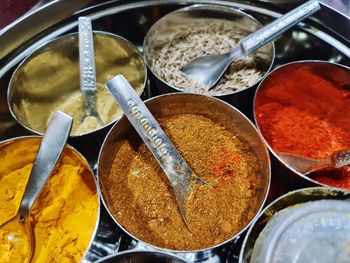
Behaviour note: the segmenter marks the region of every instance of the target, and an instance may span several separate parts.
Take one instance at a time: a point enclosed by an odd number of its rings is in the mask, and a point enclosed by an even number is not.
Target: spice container
[[[248,225],[261,208],[265,200],[269,185],[270,171],[269,157],[266,148],[251,122],[233,107],[219,100],[201,95],[177,93],[160,96],[146,101],[146,105],[159,122],[174,144],[198,176],[202,176],[210,185],[199,189],[186,203],[189,212],[188,223],[193,226],[190,233],[182,221],[167,181],[160,168],[124,116],[115,125],[107,136],[102,147],[99,158],[98,178],[104,202],[111,215],[122,230],[135,240],[149,248],[178,254],[190,260],[201,260],[214,257],[217,252],[225,249]]]
[[[99,191],[93,174],[85,159],[73,147],[67,146],[64,151],[55,169],[34,205],[30,216],[35,238],[35,251],[32,262],[65,261],[63,260],[79,261],[84,257],[85,253],[89,248],[95,235],[99,218]],[[0,216],[1,224],[16,214],[30,173],[33,162],[41,140],[39,137],[19,137],[0,143],[0,160],[2,164],[0,168],[0,193],[1,199]],[[3,244],[3,238],[0,247],[0,262],[11,262],[11,250]]]
[[[71,136],[75,137],[88,134],[100,130],[109,125],[121,116],[122,112],[114,102],[112,97],[104,88],[104,83],[116,74],[123,74],[133,85],[140,96],[143,91],[146,83],[147,73],[145,64],[141,55],[136,47],[124,38],[109,33],[94,31],[94,44],[97,86],[98,91],[96,101],[97,112],[105,125],[94,123],[83,122],[84,112],[84,100],[80,91],[80,86],[78,34],[76,33],[60,37],[44,45],[24,60],[14,72],[9,84],[8,95],[8,103],[12,114],[18,122],[30,131],[39,134],[43,134],[51,114],[56,110],[60,110],[74,117],[74,121]]]
[[[108,256],[97,261],[96,263],[123,263],[127,262],[140,263],[146,262],[159,263],[185,263],[184,259],[182,259],[176,256],[169,253],[160,252],[140,251],[131,251],[127,252],[124,252],[109,256]]]
[[[338,64],[321,61],[301,61],[284,65],[273,71],[262,81],[257,90],[254,101],[254,114],[257,125],[270,149],[279,161],[294,173],[311,182],[321,185],[350,189],[350,165],[337,169],[326,169],[306,175],[300,173],[279,157],[278,152],[289,153],[309,158],[324,158],[338,150],[350,149],[350,120],[347,115],[350,110],[350,68]]]
[[[337,246],[341,246],[342,243],[341,238],[335,238],[331,240],[324,238],[329,236],[329,230],[333,228],[334,236],[343,237],[348,235],[349,231],[341,231],[349,226],[348,221],[348,215],[344,216],[347,218],[344,225],[344,217],[343,213],[350,205],[348,200],[350,196],[350,192],[330,188],[316,187],[297,190],[284,195],[276,200],[263,210],[259,216],[250,227],[244,240],[240,255],[239,262],[253,262],[252,255],[255,256],[259,251],[260,244],[254,247],[258,239],[266,241],[261,233],[275,233],[279,230],[280,236],[273,239],[267,242],[281,241],[286,235],[290,235],[293,227],[304,220],[305,225],[298,225],[298,231],[294,233],[294,238],[290,237],[289,241],[295,240],[298,246],[290,245],[287,252],[287,249],[282,250],[281,260],[294,250],[292,257],[299,255],[301,261],[304,256],[308,256],[308,260],[300,262],[313,262],[312,260],[316,260],[315,262],[324,262],[319,258],[322,254],[325,261],[330,252],[336,252]],[[279,251],[271,247],[272,256]],[[321,253],[319,250],[317,255],[315,252],[321,247],[326,250]],[[304,232],[310,232],[307,237],[302,237]],[[287,218],[281,219],[277,217],[285,217],[287,213]],[[276,229],[269,230],[271,226]],[[314,233],[314,229],[319,229],[315,232]],[[313,248],[313,244],[317,246]],[[269,243],[262,243],[266,245]],[[292,214],[287,211],[293,212]],[[347,262],[346,260],[341,262]]]
[[[154,77],[157,91],[161,94],[167,92],[181,91],[216,96],[234,103],[238,101],[238,96],[228,96],[247,89],[254,86],[268,72],[272,65],[274,60],[274,47],[273,43],[268,44],[257,51],[254,55],[240,58],[233,63],[215,88],[210,91],[205,87],[201,86],[196,82],[190,80],[181,73],[181,68],[192,59],[198,56],[228,52],[238,43],[240,39],[246,36],[262,27],[260,23],[252,17],[238,10],[221,6],[209,5],[196,5],[177,10],[165,16],[157,21],[148,32],[144,40],[144,52],[145,60]]]

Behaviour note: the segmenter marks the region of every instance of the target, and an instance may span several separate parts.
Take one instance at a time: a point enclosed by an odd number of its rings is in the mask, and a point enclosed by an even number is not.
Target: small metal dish
[[[265,202],[269,187],[270,181],[270,159],[266,148],[252,123],[240,112],[233,107],[226,103],[214,98],[202,95],[178,93],[167,94],[150,99],[144,102],[152,114],[158,118],[170,116],[178,114],[198,114],[206,117],[217,123],[221,124],[229,131],[231,131],[250,145],[250,149],[254,152],[261,164],[258,182],[257,199],[254,204],[255,208],[255,215],[259,212]],[[217,257],[219,253],[226,250],[229,245],[233,243],[248,226],[252,219],[241,229],[241,231],[222,243],[209,248],[189,251],[183,251],[166,249],[149,244],[139,239],[133,235],[121,225],[113,214],[111,208],[113,203],[109,195],[109,189],[107,181],[111,171],[114,158],[121,145],[121,141],[132,131],[132,126],[124,115],[111,129],[104,142],[99,155],[98,178],[101,187],[102,199],[109,213],[114,220],[124,232],[143,248],[171,253],[181,256],[190,261],[201,260]]]
[[[102,258],[95,263],[123,263],[127,262],[140,263],[145,263],[149,262],[156,263],[186,263],[186,261],[185,260],[178,257],[169,253],[160,252],[142,251],[126,251],[128,252],[123,252],[112,255]]]
[[[57,38],[43,45],[22,61],[13,74],[9,83],[7,98],[10,111],[15,119],[30,132],[42,135],[45,130],[47,120],[53,111],[59,109],[72,116],[74,119],[71,137],[78,137],[84,135],[93,134],[109,126],[122,115],[122,111],[116,106],[113,99],[104,88],[104,83],[117,74],[123,74],[134,86],[139,96],[143,93],[147,80],[147,70],[143,58],[137,48],[129,41],[119,36],[106,32],[94,31],[95,56],[98,90],[96,103],[99,114],[104,121],[105,125],[97,129],[87,126],[86,129],[79,130],[79,125],[84,114],[84,103],[80,91],[78,34],[74,33]]]
[[[156,69],[152,62],[152,56],[159,53],[161,49],[173,40],[179,38],[183,35],[183,31],[190,26],[194,28],[194,31],[201,30],[203,25],[218,23],[221,27],[224,24],[231,28],[236,29],[243,37],[251,33],[256,31],[262,27],[261,23],[251,16],[237,9],[222,6],[212,5],[193,5],[175,11],[159,19],[150,29],[145,37],[143,45],[145,60],[155,79],[155,88],[160,95],[169,92],[178,92],[176,91],[188,92],[188,90],[180,88],[167,82],[164,76],[162,77]],[[214,88],[210,93],[211,95],[225,100],[235,105],[239,93],[256,85],[271,68],[273,64],[275,55],[274,43],[269,43],[257,51],[256,55],[259,61],[257,61],[258,67],[261,71],[262,76],[248,86],[244,88],[224,93],[216,92]],[[202,47],[196,47],[199,49]],[[235,94],[237,96],[231,96]]]
[[[70,145],[66,144],[65,148],[62,154],[62,157],[66,156],[70,156],[73,158],[86,168],[89,172],[87,175],[89,179],[89,187],[92,187],[91,191],[96,191],[96,203],[97,201],[96,219],[94,228],[92,231],[90,240],[81,259],[82,261],[86,257],[92,245],[96,235],[100,220],[100,212],[101,208],[100,203],[100,190],[98,182],[95,177],[87,161],[82,154],[81,154],[74,148]],[[17,150],[23,148],[23,152],[28,154],[21,155],[19,159],[13,159],[11,164],[11,161],[6,162],[8,169],[19,168],[24,166],[34,161],[35,153],[34,151],[32,156],[29,153],[29,149],[32,147],[39,146],[42,137],[38,136],[23,136],[5,140],[0,143],[0,151],[9,146],[15,145]],[[5,156],[6,159],[10,157]]]
[[[298,176],[303,180],[295,179],[301,181],[305,181],[305,186],[313,186],[315,185],[336,187],[336,185],[328,185],[317,180],[316,173],[305,175],[297,171],[287,163],[281,159],[271,144],[262,130],[262,117],[257,117],[259,107],[261,109],[267,105],[279,104],[283,107],[290,106],[300,109],[306,112],[323,112],[327,118],[327,122],[346,131],[350,131],[350,122],[347,115],[342,113],[350,110],[350,106],[342,100],[341,112],[335,109],[336,98],[328,98],[327,90],[322,90],[322,87],[316,83],[308,81],[304,78],[300,77],[300,71],[304,71],[310,75],[321,77],[323,81],[331,83],[337,86],[342,94],[338,96],[344,100],[350,95],[350,68],[340,64],[325,61],[313,60],[308,61],[298,61],[285,64],[275,69],[267,75],[259,85],[256,91],[254,99],[254,119],[258,129],[262,134],[269,149],[278,161],[277,164],[282,170],[284,174],[294,175]],[[285,89],[280,88],[278,96],[272,94],[271,89],[272,85],[279,85]],[[307,106],[311,98],[318,102],[322,99],[322,104]],[[299,89],[295,93],[284,90],[290,86],[294,86]],[[293,133],[293,138],[301,138],[303,135]],[[296,145],[296,142],[288,142],[291,144]],[[302,93],[300,88],[305,88]],[[269,125],[268,130],[272,130]],[[271,116],[269,113],[264,115]],[[274,87],[274,91],[278,90]],[[306,130],[310,130],[309,126]]]
[[[311,201],[326,199],[337,200],[344,200],[350,198],[350,192],[348,192],[336,189],[320,187],[313,187],[309,188],[299,189],[288,193],[280,197],[274,201],[261,212],[259,216],[251,225],[246,235],[240,252],[239,263],[248,263],[250,262],[253,249],[255,243],[259,235],[274,214],[283,209],[294,206]]]

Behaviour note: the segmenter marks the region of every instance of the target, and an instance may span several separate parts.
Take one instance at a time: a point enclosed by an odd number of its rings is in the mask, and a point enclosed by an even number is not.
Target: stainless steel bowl
[[[174,255],[167,253],[162,252],[140,251],[126,251],[128,252],[116,253],[118,254],[108,256],[97,261],[96,263],[126,263],[130,262],[135,263],[145,263],[149,262],[156,263],[183,263],[187,262],[183,259]]]
[[[299,61],[288,63],[277,68],[268,74],[259,85],[256,91],[254,99],[254,118],[258,129],[261,133],[269,149],[278,161],[277,166],[283,170],[282,174],[285,174],[291,178],[291,182],[297,180],[299,185],[310,186],[318,185],[323,186],[329,186],[297,171],[290,165],[281,159],[274,149],[269,143],[261,129],[261,128],[257,119],[257,100],[260,99],[259,104],[263,103],[262,95],[260,95],[263,91],[268,89],[270,84],[280,83],[282,85],[284,84],[283,80],[276,80],[279,78],[291,79],[293,72],[304,67],[305,70],[321,77],[325,80],[339,86],[347,92],[349,91],[350,83],[350,68],[346,66],[339,64],[326,61],[312,60],[307,61]],[[333,111],[339,124],[341,122],[343,128],[349,130],[350,124],[348,120],[348,116]],[[284,95],[280,95],[278,99],[268,96],[266,102],[280,102],[284,105],[286,97]],[[296,96],[292,94],[288,94],[290,100],[291,99],[297,103],[302,99],[300,95]],[[303,79],[297,79],[293,78],[293,85],[302,85]],[[333,107],[331,100],[324,105],[327,110]],[[320,88],[320,93],[311,95],[315,97],[320,96],[328,96],[321,93],[321,86]],[[310,95],[310,91],[306,90],[304,99]],[[318,87],[316,83],[310,83],[311,86]],[[299,176],[302,180],[298,178],[293,179],[294,174],[295,175]],[[279,177],[280,170],[274,175]],[[332,123],[336,118],[332,120],[328,120]],[[293,102],[287,105],[294,105]],[[279,180],[288,180],[287,178]],[[327,101],[329,100],[325,97]]]
[[[159,118],[179,114],[197,114],[205,116],[213,121],[222,125],[228,130],[241,137],[241,139],[248,143],[260,162],[261,166],[257,194],[258,195],[255,213],[257,214],[263,206],[268,192],[270,181],[270,162],[268,152],[259,135],[251,122],[240,112],[228,104],[217,99],[202,95],[179,93],[167,94],[150,99],[145,102],[152,114]],[[242,228],[240,232],[218,245],[204,249],[189,251],[182,251],[160,248],[142,241],[130,233],[120,224],[115,216],[111,213],[112,202],[109,196],[107,181],[110,173],[115,156],[121,146],[121,142],[132,129],[131,125],[124,115],[114,126],[109,133],[106,138],[101,149],[99,157],[98,178],[100,184],[103,202],[112,217],[122,230],[136,242],[149,249],[167,252],[174,253],[192,261],[197,260],[202,260],[217,256],[217,254],[227,249],[228,245],[232,243],[248,226],[249,222]]]
[[[260,214],[254,221],[251,225],[246,235],[240,252],[239,263],[249,263],[253,248],[256,241],[260,233],[268,222],[272,217],[276,213],[281,210],[288,207],[311,201],[326,199],[344,200],[350,198],[350,192],[330,188],[318,187],[313,187],[309,188],[306,188],[293,191],[286,194],[277,199],[265,208]]]
[[[77,116],[82,116],[84,112],[84,108],[78,109],[77,105],[83,105],[82,99],[78,98],[80,88],[79,67],[78,33],[72,33],[55,39],[44,44],[21,62],[14,72],[9,83],[7,95],[7,99],[11,114],[22,126],[31,132],[41,135],[44,133],[47,119],[50,113],[58,107],[63,107],[61,110],[71,115],[70,108],[76,109],[73,112],[78,112]],[[146,65],[142,56],[138,49],[129,41],[117,35],[100,31],[94,31],[95,47],[95,57],[97,73],[97,82],[103,84],[110,78],[117,74],[126,74],[129,81],[133,82],[137,92],[141,97],[147,83],[147,70]],[[100,103],[101,107],[99,109],[99,98],[97,97],[97,107],[99,112],[104,112],[106,125],[96,129],[91,128],[71,134],[71,137],[78,137],[91,134],[95,135],[106,127],[110,127],[112,123],[122,115],[121,109],[116,112],[110,107],[115,106],[112,96],[107,99],[108,93],[106,90],[106,94],[101,95]],[[75,102],[68,105],[63,106],[69,99]],[[74,121],[72,132],[74,132]],[[50,62],[44,60],[51,60]],[[53,83],[46,83],[49,81]],[[110,109],[106,108],[108,105]]]
[[[100,209],[101,211],[100,202],[100,189],[99,184],[94,175],[87,161],[82,154],[81,154],[74,148],[66,143],[66,145],[62,155],[68,154],[73,156],[77,158],[81,164],[85,166],[85,168],[89,170],[89,175],[94,183],[95,188],[97,195],[97,204],[96,219],[95,226],[91,234],[91,237],[88,245],[85,250],[84,254],[81,260],[84,260],[88,253],[92,245],[96,235],[100,220]],[[23,149],[27,149],[29,145],[39,145],[42,137],[38,136],[21,136],[23,137],[18,137],[6,140],[0,142],[0,148],[7,147],[8,145],[15,144],[22,145],[19,147],[23,147]],[[23,157],[26,157],[21,155],[20,160],[14,160],[16,167],[19,167],[20,163],[24,164],[29,163],[34,161],[34,155],[26,159]]]
[[[177,10],[159,19],[150,29],[145,37],[143,45],[145,60],[155,79],[155,88],[159,94],[163,94],[169,92],[179,91],[186,92],[185,90],[170,84],[161,76],[158,74],[152,64],[152,54],[156,53],[169,42],[181,36],[182,31],[190,25],[197,26],[199,30],[202,24],[218,23],[216,22],[224,23],[242,33],[242,35],[247,35],[260,29],[262,26],[255,18],[237,9],[222,6],[212,5],[194,5]],[[275,55],[274,43],[269,43],[257,51],[257,55],[261,61],[259,65],[262,75],[258,80],[248,87],[231,92],[216,94],[212,95],[235,104],[239,93],[256,85],[271,68],[273,64]],[[237,93],[237,96],[230,96]]]

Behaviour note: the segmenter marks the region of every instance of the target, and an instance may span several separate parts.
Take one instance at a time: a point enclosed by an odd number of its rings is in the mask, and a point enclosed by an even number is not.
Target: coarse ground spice
[[[110,197],[113,202],[112,212],[118,220],[131,234],[148,243],[165,248],[179,250],[191,250],[207,248],[220,243],[235,235],[252,219],[258,208],[256,193],[258,185],[258,171],[260,167],[259,162],[248,146],[243,141],[220,125],[203,116],[191,114],[182,114],[158,119],[163,129],[197,175],[203,177],[211,186],[202,186],[193,188],[194,191],[187,202],[188,220],[192,233],[185,226],[179,213],[172,190],[166,177],[157,162],[146,147],[137,136],[131,136],[123,142],[115,158],[111,169],[111,173],[106,182]]]
[[[328,156],[338,150],[350,149],[350,120],[349,116],[350,108],[350,91],[321,75],[311,67],[305,66],[301,67],[292,66],[283,69],[283,74],[276,71],[271,79],[267,79],[260,91],[256,96],[255,107],[255,114],[258,125],[264,137],[275,152],[285,152],[311,158],[323,158]],[[308,175],[321,183],[331,186],[350,189],[350,165],[339,169],[327,169]]]
[[[245,89],[253,85],[262,77],[266,63],[262,57],[260,51],[252,55],[248,56],[240,57],[231,64],[228,69],[215,87],[209,91],[208,88],[201,84],[198,80],[190,79],[181,71],[184,66],[194,58],[206,55],[222,54],[228,52],[234,48],[243,37],[249,34],[249,32],[231,22],[220,20],[211,19],[205,20],[193,24],[180,25],[176,28],[172,27],[177,33],[160,48],[156,48],[150,50],[149,57],[151,68],[159,78],[176,88],[190,92],[199,94],[216,95],[230,94],[237,91]]]

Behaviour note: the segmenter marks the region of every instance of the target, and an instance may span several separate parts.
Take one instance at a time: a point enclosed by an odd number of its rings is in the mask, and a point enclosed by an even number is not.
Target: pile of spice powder
[[[95,183],[88,168],[72,150],[66,148],[59,162],[32,208],[30,220],[34,231],[35,243],[35,252],[31,262],[35,263],[48,262],[80,262],[92,237],[98,215],[98,197]],[[35,138],[29,138],[7,144],[0,148],[0,160],[2,164],[0,168],[0,225],[14,216],[18,209],[27,183],[40,140]],[[23,258],[6,242],[0,228],[0,262],[23,262]]]
[[[350,149],[350,120],[349,116],[350,108],[350,91],[343,88],[321,76],[311,68],[307,66],[296,68],[294,66],[284,69],[283,75],[276,71],[273,75],[273,79],[267,79],[256,98],[255,105],[256,105],[255,114],[258,125],[264,137],[275,152],[285,152],[311,158],[323,158],[328,156],[338,150]],[[309,176],[319,182],[327,185],[341,188],[350,189],[350,165],[339,169],[327,169],[310,174]]]
[[[123,141],[121,146],[115,157],[110,174],[106,183],[110,197],[113,203],[112,212],[120,224],[124,226],[131,234],[148,243],[164,248],[179,250],[191,250],[207,248],[223,242],[238,233],[254,216],[258,209],[256,192],[258,187],[258,180],[260,164],[255,155],[243,141],[220,125],[201,115],[189,114],[182,114],[158,119],[161,126],[196,174],[208,182],[210,186],[195,187],[187,203],[188,222],[192,232],[185,226],[178,210],[172,190],[166,177],[157,162],[144,144],[134,134]]]

